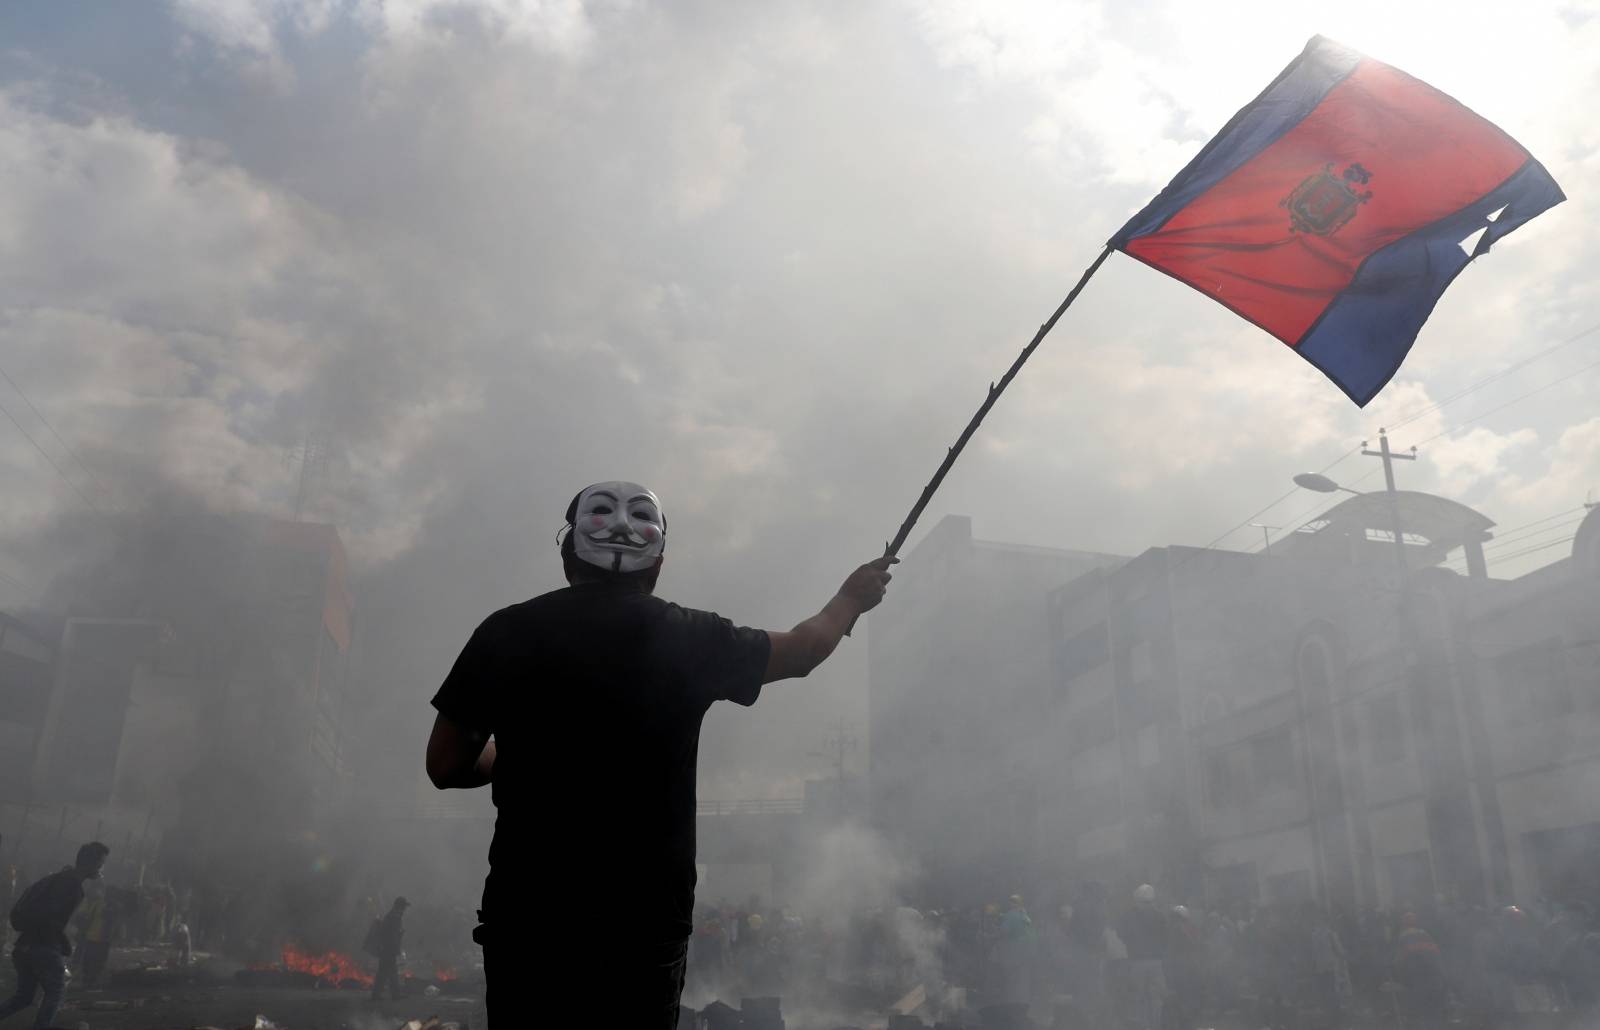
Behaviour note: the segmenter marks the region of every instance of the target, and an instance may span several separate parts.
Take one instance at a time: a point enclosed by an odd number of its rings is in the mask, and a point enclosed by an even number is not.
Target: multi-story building
[[[1600,757],[1600,722],[1593,642],[1600,624],[1593,574],[1577,555],[1515,581],[1488,578],[1480,549],[1493,523],[1480,514],[1443,498],[1402,491],[1403,566],[1390,531],[1395,513],[1385,495],[1354,496],[1265,555],[1155,548],[1117,570],[1088,576],[1053,595],[1064,762],[1056,771],[1066,802],[1055,817],[1074,842],[1066,852],[1076,873],[1121,882],[1154,881],[1175,894],[1217,903],[1318,898],[1357,904],[1420,903],[1441,893],[1479,902],[1531,895],[1572,870],[1562,859],[1593,841],[1600,811],[1590,800]],[[1443,560],[1464,553],[1467,576],[1445,570]]]
[[[340,798],[343,695],[352,613],[343,548],[332,526],[214,516],[132,537],[124,550],[73,586],[77,613],[59,620],[59,640],[7,623],[0,651],[0,690],[19,699],[4,729],[27,759],[17,776],[4,779],[11,808],[0,825],[33,842],[93,832],[127,852],[150,853],[164,835],[188,855],[219,847],[248,851],[268,827],[305,828]]]
[[[25,805],[29,799],[29,790],[38,741],[48,713],[55,656],[55,642],[49,632],[8,615],[0,614],[0,805]]]
[[[1482,549],[1494,526],[1483,514],[1444,498],[1407,491],[1352,497],[1262,554],[1164,546],[1125,561],[1091,555],[1031,561],[1024,551],[970,542],[970,533],[941,526],[906,563],[905,580],[871,627],[871,800],[874,819],[904,842],[936,881],[993,897],[1025,883],[1052,892],[1084,878],[1119,887],[1153,881],[1168,895],[1219,904],[1315,898],[1355,905],[1422,903],[1440,895],[1484,903],[1543,894],[1600,898],[1600,674],[1600,513],[1586,518],[1568,556],[1515,580],[1489,578]],[[1069,582],[1049,582],[1076,562],[1089,567]]]
[[[970,876],[978,868],[1009,890],[1034,860],[1031,834],[1040,802],[1040,760],[1031,726],[1050,711],[1050,627],[1045,600],[1050,591],[1092,570],[1114,566],[1126,559],[1113,555],[974,540],[969,517],[947,516],[907,555],[896,571],[896,588],[871,617],[869,647],[869,804],[873,823],[918,862],[930,892],[946,896],[983,890]]]

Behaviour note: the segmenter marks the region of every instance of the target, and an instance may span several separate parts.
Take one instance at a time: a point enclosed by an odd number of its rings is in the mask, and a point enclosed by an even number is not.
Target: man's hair
[[[654,591],[660,572],[661,562],[660,558],[649,568],[631,572],[617,572],[594,565],[576,556],[574,535],[578,503],[584,492],[580,490],[572,499],[565,512],[566,530],[559,544],[565,577],[570,584],[586,581],[616,584],[649,593]],[[662,521],[665,528],[665,516]]]
[[[85,868],[99,860],[103,861],[110,854],[110,848],[103,843],[96,841],[83,844],[77,851],[74,864],[78,868]]]

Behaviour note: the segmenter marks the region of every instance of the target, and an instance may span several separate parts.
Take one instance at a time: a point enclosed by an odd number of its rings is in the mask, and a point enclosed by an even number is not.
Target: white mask
[[[665,522],[659,501],[653,492],[638,484],[624,481],[609,481],[588,486],[579,496],[574,511],[572,535],[575,555],[589,564],[614,572],[636,572],[653,567],[664,552]]]

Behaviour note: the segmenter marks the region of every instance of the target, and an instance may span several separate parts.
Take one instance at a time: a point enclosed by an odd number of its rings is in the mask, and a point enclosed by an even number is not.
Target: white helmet
[[[1149,884],[1141,884],[1134,892],[1134,900],[1141,902],[1153,902],[1157,896],[1154,887]]]

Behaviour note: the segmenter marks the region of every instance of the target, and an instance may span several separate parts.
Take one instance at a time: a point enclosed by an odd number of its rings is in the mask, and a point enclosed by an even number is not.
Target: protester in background
[[[82,908],[82,927],[79,940],[79,962],[86,987],[95,987],[108,961],[111,944],[111,930],[112,924],[108,894],[102,880],[96,879],[85,883],[86,898]]]
[[[15,994],[0,1009],[0,1021],[32,1005],[35,994],[42,990],[42,998],[33,1024],[37,1028],[50,1028],[61,1002],[66,980],[65,960],[73,951],[66,933],[67,926],[85,896],[84,881],[99,878],[110,849],[100,842],[91,842],[79,847],[74,864],[40,879],[24,891],[10,910],[11,926],[20,933],[11,956],[18,978]]]
[[[173,920],[169,936],[175,949],[174,958],[174,965],[178,968],[186,968],[192,963],[192,945],[191,932],[184,915],[180,912],[175,914]]]
[[[1170,993],[1166,1006],[1172,1010],[1166,1014],[1165,1021],[1170,1030],[1190,1030],[1197,1022],[1201,1009],[1204,991],[1202,961],[1205,944],[1202,926],[1187,907],[1181,904],[1172,907],[1165,973]]]
[[[1318,1005],[1338,1019],[1349,1007],[1352,993],[1348,964],[1342,940],[1324,912],[1315,904],[1308,902],[1302,908],[1302,925],[1310,926],[1310,971],[1312,976],[1314,997]]]
[[[0,911],[9,913],[16,899],[19,882],[19,873],[16,865],[12,864],[0,869]],[[8,921],[0,921],[0,949],[9,943],[11,928]]]
[[[1163,1024],[1163,1011],[1166,993],[1165,962],[1168,945],[1167,916],[1157,907],[1155,888],[1149,884],[1142,884],[1134,891],[1134,905],[1124,919],[1121,937],[1128,954],[1128,986],[1131,1009],[1129,1015],[1139,1030],[1160,1030]]]
[[[1000,916],[994,950],[997,978],[996,1001],[1013,1012],[1014,1025],[1022,1026],[1021,1017],[1027,1011],[1032,995],[1032,973],[1035,961],[1037,936],[1033,923],[1024,905],[1021,895],[1013,894],[1009,898],[1004,911]]]
[[[1396,980],[1401,987],[1405,1013],[1409,1025],[1427,1027],[1443,1025],[1445,1015],[1446,993],[1439,948],[1429,933],[1420,927],[1417,915],[1412,911],[1402,915],[1400,933],[1396,936],[1394,966]]]
[[[378,959],[378,968],[373,987],[372,1000],[380,1000],[386,987],[392,1000],[397,1000],[400,995],[400,984],[398,972],[399,959],[403,949],[403,922],[405,911],[409,906],[408,900],[401,896],[396,897],[390,909],[377,925],[372,949]]]

